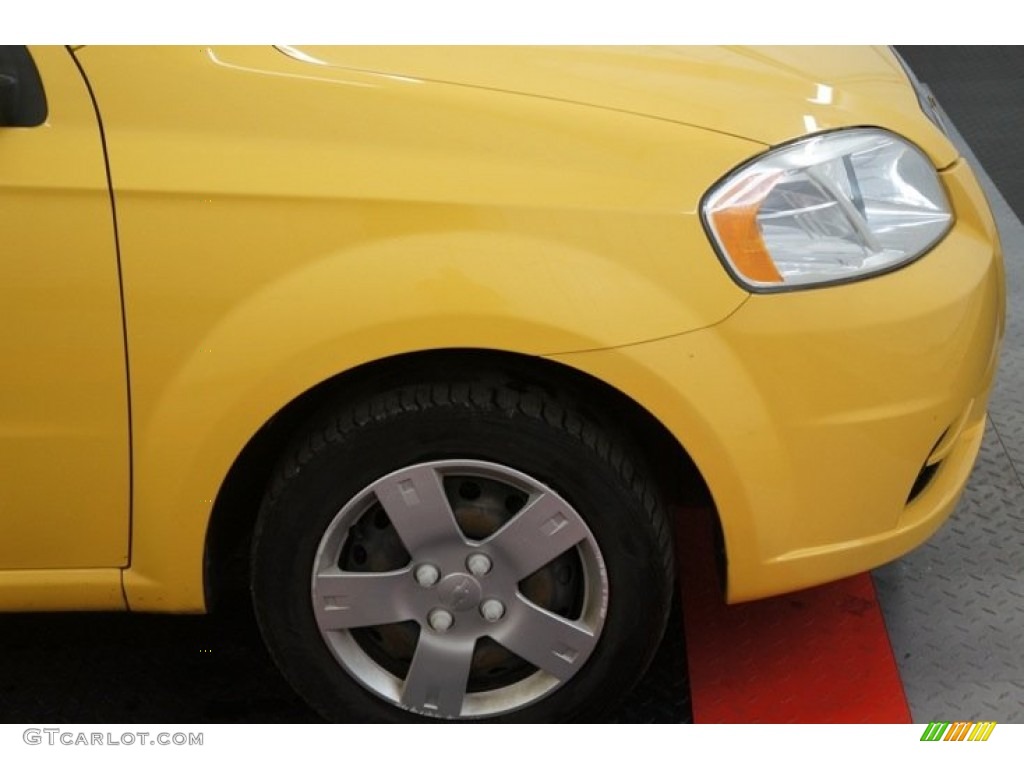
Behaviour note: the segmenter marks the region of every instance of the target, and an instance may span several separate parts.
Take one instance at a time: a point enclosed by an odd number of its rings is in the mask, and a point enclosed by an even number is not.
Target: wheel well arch
[[[601,380],[562,363],[535,356],[484,349],[445,349],[410,353],[373,361],[339,374],[308,389],[276,412],[250,439],[234,461],[217,493],[207,528],[204,556],[204,585],[207,610],[229,607],[234,598],[247,593],[250,537],[269,481],[287,446],[318,413],[347,401],[354,401],[391,386],[454,376],[499,377],[515,386],[538,389],[574,404],[586,417],[619,434],[629,437],[650,467],[673,509],[711,505],[711,497],[703,478],[687,451],[655,417],[628,395]]]

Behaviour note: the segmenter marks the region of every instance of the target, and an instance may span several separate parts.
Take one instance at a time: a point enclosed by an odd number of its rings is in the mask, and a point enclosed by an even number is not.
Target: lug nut
[[[431,611],[428,616],[428,623],[433,630],[439,633],[445,633],[454,623],[454,618],[452,614],[446,610],[438,608]]]
[[[466,562],[468,570],[475,576],[482,576],[488,573],[492,567],[492,563],[490,559],[487,555],[480,553],[474,553],[469,556]]]
[[[434,565],[428,564],[424,564],[419,566],[415,569],[414,576],[418,584],[423,587],[430,587],[437,583],[440,578],[440,571]]]
[[[490,622],[496,622],[504,616],[505,612],[505,607],[498,599],[486,599],[480,606],[480,612],[484,619]]]

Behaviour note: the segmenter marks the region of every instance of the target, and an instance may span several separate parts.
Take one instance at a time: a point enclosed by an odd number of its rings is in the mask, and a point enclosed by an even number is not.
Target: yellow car
[[[889,49],[397,48],[240,47],[52,48],[0,48],[0,231],[3,235],[0,431],[0,609],[202,612],[223,601],[252,599],[265,640],[287,678],[325,718],[356,720],[457,719],[554,720],[595,718],[642,673],[663,631],[673,586],[672,519],[695,504],[712,503],[722,532],[725,600],[743,601],[835,579],[891,560],[927,538],[952,511],[979,449],[1003,325],[1004,286],[998,238],[981,190],[916,84]]]

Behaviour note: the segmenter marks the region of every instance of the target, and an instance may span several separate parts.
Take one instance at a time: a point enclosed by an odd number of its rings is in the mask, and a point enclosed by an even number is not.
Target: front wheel
[[[495,383],[463,382],[404,388],[381,394],[320,420],[283,464],[262,509],[254,538],[253,593],[260,625],[273,656],[297,690],[326,717],[333,720],[486,719],[549,721],[595,718],[628,690],[645,669],[661,637],[670,599],[671,551],[667,525],[653,485],[642,468],[630,461],[622,443],[552,396]]]

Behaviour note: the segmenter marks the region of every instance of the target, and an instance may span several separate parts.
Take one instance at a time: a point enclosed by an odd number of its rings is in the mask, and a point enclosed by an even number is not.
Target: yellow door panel
[[[0,359],[5,361],[0,384],[0,569],[88,568],[126,565],[128,552],[129,488],[128,417],[124,344],[114,229],[100,133],[90,95],[72,57],[64,48],[32,48],[46,94],[49,114],[41,126],[0,128],[0,233],[2,244]]]
[[[0,612],[54,611],[109,611],[122,610],[126,608],[121,582],[122,569],[118,568],[81,568],[77,569],[62,569],[14,570],[0,571]]]

